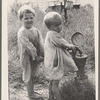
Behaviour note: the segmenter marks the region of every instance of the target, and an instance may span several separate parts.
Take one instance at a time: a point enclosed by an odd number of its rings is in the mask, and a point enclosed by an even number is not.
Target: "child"
[[[68,74],[70,72],[74,72],[78,70],[74,62],[66,48],[70,49],[75,50],[75,46],[71,44],[70,44],[63,38],[62,38],[60,34],[59,34],[62,28],[61,23],[62,25],[62,20],[61,15],[56,12],[50,12],[46,14],[44,18],[44,22],[46,26],[49,30],[47,33],[46,40],[45,38],[44,53],[44,72],[47,79],[50,80],[49,93],[49,100],[62,100],[59,89],[59,87],[58,87],[60,79],[66,74]]]
[[[35,77],[37,76],[38,67],[38,63],[41,61],[43,61],[42,57],[39,57],[44,55],[43,52],[44,51],[43,48],[43,39],[39,30],[33,27],[34,20],[35,14],[35,10],[30,7],[26,5],[25,5],[21,7],[18,12],[18,17],[19,19],[22,23],[22,27],[19,29],[18,34],[18,43],[19,47],[20,59],[21,65],[23,69],[23,81],[26,83],[27,87],[28,95],[30,99],[30,100],[34,100],[31,98],[37,98],[38,94],[36,92],[35,93],[33,88],[34,86]]]

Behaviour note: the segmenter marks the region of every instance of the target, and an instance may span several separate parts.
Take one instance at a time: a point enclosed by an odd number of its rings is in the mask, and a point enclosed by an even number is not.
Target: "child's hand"
[[[37,53],[33,53],[35,54],[32,54],[32,59],[35,60],[37,56]]]
[[[76,49],[76,46],[72,44],[70,44],[69,49],[73,50],[75,53]]]
[[[39,62],[41,62],[45,59],[43,57],[39,56],[35,59]]]

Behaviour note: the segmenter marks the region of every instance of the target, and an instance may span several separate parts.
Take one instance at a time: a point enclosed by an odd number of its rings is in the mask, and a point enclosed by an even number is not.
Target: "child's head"
[[[30,6],[27,5],[25,5],[21,7],[18,12],[18,17],[21,22],[22,20],[23,25],[27,28],[31,28],[33,25],[35,14],[34,8],[33,10]]]
[[[47,13],[44,17],[44,22],[47,28],[51,30],[53,30],[59,32],[61,31],[62,18],[60,14],[56,12],[51,12]]]

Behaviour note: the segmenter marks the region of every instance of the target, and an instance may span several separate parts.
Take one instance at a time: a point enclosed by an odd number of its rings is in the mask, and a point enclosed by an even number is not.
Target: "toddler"
[[[39,62],[43,61],[43,59],[42,59],[44,55],[43,51],[44,53],[43,47],[44,49],[43,43],[43,39],[40,32],[37,28],[33,27],[35,15],[35,13],[34,9],[33,9],[29,6],[27,5],[25,5],[21,7],[18,12],[18,17],[19,19],[22,23],[22,27],[19,29],[18,34],[18,44],[19,48],[20,60],[21,65],[23,69],[23,80],[26,84],[27,85],[28,97],[31,99],[29,100],[33,100],[33,98],[37,98],[39,95],[35,92],[34,91],[34,84],[36,76],[39,76],[37,75],[38,71],[38,66]]]
[[[71,44],[68,43],[65,39],[61,37],[60,32],[62,29],[62,25],[61,27],[62,21],[62,19],[60,14],[56,12],[51,12],[47,13],[44,17],[44,22],[46,26],[49,30],[47,33],[46,40],[45,38],[44,51],[44,72],[47,79],[50,80],[49,91],[49,100],[62,100],[60,93],[59,86],[58,88],[59,82],[64,75],[69,73],[70,72],[74,72],[78,70],[77,67],[74,62],[71,56],[67,50],[68,49],[70,49],[75,50],[75,46]]]

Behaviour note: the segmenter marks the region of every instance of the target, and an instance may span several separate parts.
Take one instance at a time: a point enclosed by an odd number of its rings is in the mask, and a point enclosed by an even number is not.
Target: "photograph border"
[[[2,66],[1,59],[2,61],[1,56],[2,52],[1,54],[2,50],[2,47],[1,49],[2,45],[1,46],[2,42],[2,0],[0,0],[0,100],[1,98],[1,92],[2,92],[1,88],[1,84],[2,78],[1,79],[2,73],[1,69],[2,71]]]

